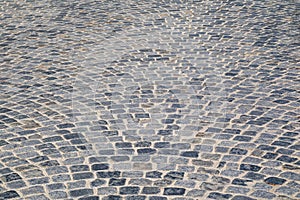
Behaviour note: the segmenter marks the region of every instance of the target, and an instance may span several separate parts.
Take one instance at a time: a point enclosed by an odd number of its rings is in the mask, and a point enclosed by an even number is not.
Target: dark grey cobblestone
[[[236,196],[235,196],[231,199],[234,200],[256,200],[253,198],[245,196],[238,195]]]
[[[21,196],[15,191],[11,190],[9,191],[7,191],[0,194],[0,198],[5,199],[11,199],[16,198]]]
[[[3,1],[0,5],[1,30],[0,51],[0,199],[63,199],[94,200],[98,199],[157,200],[231,199],[236,200],[275,199],[293,200],[300,199],[300,183],[299,106],[299,35],[298,0],[282,1],[210,0],[116,1],[50,1]]]
[[[93,194],[93,190],[89,189],[80,189],[76,190],[70,190],[70,196],[73,197],[77,197],[82,196],[91,195]]]
[[[120,194],[124,194],[122,195],[127,194],[125,195],[132,194],[138,194],[140,189],[139,187],[129,186],[125,187],[121,187],[120,190]]]
[[[184,195],[185,191],[185,189],[183,188],[165,188],[164,191],[164,195]]]
[[[90,197],[84,197],[78,199],[80,200],[98,200],[101,198],[97,196],[88,196]]]
[[[277,196],[276,195],[266,191],[262,190],[258,190],[254,192],[250,195],[257,198],[266,199],[273,199]]]
[[[53,183],[55,184],[51,184],[47,185],[47,189],[51,191],[52,190],[56,190],[65,189],[66,188],[64,184],[60,183]]]

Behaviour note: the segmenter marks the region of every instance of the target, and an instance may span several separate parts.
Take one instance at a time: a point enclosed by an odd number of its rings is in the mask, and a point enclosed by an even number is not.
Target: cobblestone
[[[235,200],[278,199],[296,200],[300,198],[299,187],[300,183],[299,106],[299,35],[298,0],[284,1],[210,0],[114,1],[75,0],[63,1],[19,1],[11,0],[0,3],[1,32],[0,56],[0,199],[62,199],[95,200],[101,199],[154,200],[231,199]]]

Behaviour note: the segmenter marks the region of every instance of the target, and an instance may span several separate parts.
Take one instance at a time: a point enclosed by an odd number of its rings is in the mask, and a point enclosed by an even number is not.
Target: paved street
[[[162,0],[158,1],[152,0],[0,0],[0,199],[41,200],[191,200],[300,200],[300,194],[300,36],[300,2],[296,0]]]

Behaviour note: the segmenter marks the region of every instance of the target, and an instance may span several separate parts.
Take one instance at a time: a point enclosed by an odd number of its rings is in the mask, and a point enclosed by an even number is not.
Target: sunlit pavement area
[[[208,199],[257,200],[263,199],[286,200],[300,200],[300,144],[299,140],[300,124],[300,71],[299,58],[300,2],[291,0],[282,1],[240,0],[140,0],[83,0],[38,0],[0,0],[0,199],[51,200],[99,200],[204,200]]]

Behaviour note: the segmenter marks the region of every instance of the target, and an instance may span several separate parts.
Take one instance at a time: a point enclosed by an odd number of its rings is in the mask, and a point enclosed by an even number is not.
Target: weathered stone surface
[[[98,199],[155,200],[232,199],[236,200],[271,199],[299,199],[300,163],[299,126],[299,46],[297,42],[299,25],[298,9],[300,1],[250,1],[246,0],[224,1],[195,0],[103,1],[88,0],[51,1],[42,0],[38,1],[3,1],[0,5],[1,31],[0,50],[0,199],[26,199],[30,200],[65,199],[94,200]]]

